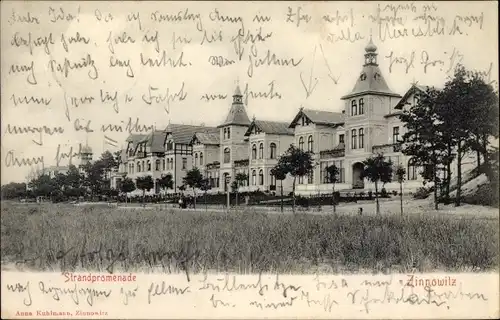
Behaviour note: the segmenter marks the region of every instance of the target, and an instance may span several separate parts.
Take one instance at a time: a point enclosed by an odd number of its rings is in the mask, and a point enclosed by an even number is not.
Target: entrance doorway
[[[362,178],[362,174],[364,169],[364,165],[360,162],[356,162],[352,167],[352,175],[353,177],[352,182],[353,186],[352,184],[353,189],[364,189],[364,179]]]

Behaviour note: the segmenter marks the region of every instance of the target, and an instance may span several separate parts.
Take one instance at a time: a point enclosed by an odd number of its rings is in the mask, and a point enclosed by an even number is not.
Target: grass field
[[[51,271],[103,270],[173,272],[220,272],[225,271],[241,273],[274,272],[286,273],[345,272],[475,271],[496,269],[499,262],[499,218],[455,217],[449,214],[437,216],[424,213],[402,218],[398,215],[355,215],[265,214],[247,210],[233,213],[181,212],[155,209],[143,210],[122,210],[114,208],[78,207],[66,205],[36,205],[14,206],[2,202],[1,225],[1,248],[2,266]]]

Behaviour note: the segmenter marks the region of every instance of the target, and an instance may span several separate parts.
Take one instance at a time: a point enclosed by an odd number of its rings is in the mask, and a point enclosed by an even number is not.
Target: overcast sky
[[[231,96],[238,78],[242,91],[247,85],[254,92],[268,92],[270,82],[282,99],[248,99],[247,110],[249,116],[267,120],[291,121],[301,105],[311,108],[341,112],[343,105],[339,97],[350,92],[362,68],[364,50],[371,33],[379,54],[379,65],[390,88],[402,96],[414,80],[427,85],[442,86],[448,75],[447,71],[461,61],[468,69],[491,71],[490,80],[497,80],[498,60],[498,28],[497,5],[493,2],[460,2],[430,3],[392,3],[329,2],[325,3],[275,2],[204,2],[200,3],[178,2],[117,3],[89,2],[68,3],[60,2],[2,2],[1,32],[2,94],[1,106],[2,126],[2,183],[24,180],[30,168],[10,166],[13,153],[17,158],[44,157],[44,166],[54,165],[57,146],[61,143],[63,152],[88,140],[97,158],[103,150],[104,133],[99,130],[103,124],[118,124],[122,121],[139,118],[141,123],[162,129],[169,123],[217,125],[224,120],[231,103]],[[44,135],[41,147],[39,134],[14,135],[6,133],[8,123],[12,126],[62,126],[65,134]],[[172,95],[178,92],[183,85],[184,100],[147,104],[141,99],[151,85],[165,97],[167,88]],[[246,31],[256,35],[259,27],[264,41],[242,43],[241,62],[231,41],[243,25]],[[184,67],[145,67],[141,65],[141,52],[144,59],[161,57],[164,49],[167,58],[176,60],[182,55]],[[293,60],[297,67],[269,65],[255,66],[256,61],[265,58],[268,50],[279,59]],[[57,68],[58,63],[64,66],[65,57],[71,63],[86,61],[95,63],[78,70],[69,69],[67,76]],[[115,44],[112,54],[106,41],[111,32],[112,38],[125,33],[136,42]],[[100,89],[113,93],[117,91],[118,113],[111,103],[101,103]],[[33,97],[51,99],[49,104],[14,103],[12,95],[18,98]],[[126,77],[127,67],[109,68],[110,56],[113,63],[118,59],[129,62],[135,77]],[[220,56],[236,62],[224,67],[211,66],[209,56]],[[91,119],[91,134],[73,130],[75,118],[84,124]],[[94,102],[77,106],[71,105],[71,97],[94,97]],[[51,36],[54,44],[48,44],[46,50],[35,45],[36,38]],[[228,94],[227,99],[208,102],[200,98],[205,94]],[[153,36],[158,30],[159,54],[153,44],[142,42],[144,35]],[[222,34],[222,41],[201,44],[204,32],[209,36]],[[12,72],[12,66],[30,65],[33,61],[34,72]],[[442,29],[444,34],[418,36],[419,27],[426,34],[428,27]],[[179,18],[184,21],[156,21],[168,14],[176,15],[180,10]],[[121,143],[129,134],[125,133],[105,133]],[[69,43],[77,32],[90,43]],[[190,43],[171,44],[175,32],[175,37],[190,38]],[[256,14],[270,17],[269,23],[253,21]],[[253,60],[253,74],[249,77],[249,55]],[[22,41],[28,41],[31,32],[32,52]],[[413,62],[406,67],[401,58],[410,60],[413,52]],[[236,22],[220,21],[221,17],[230,17]],[[62,34],[67,43],[67,53],[61,41]],[[134,98],[125,104],[125,94]],[[346,39],[350,33],[350,40],[339,39],[343,33]],[[24,22],[29,13],[31,23]],[[289,7],[292,14],[287,22]],[[303,19],[297,23],[297,14]]]

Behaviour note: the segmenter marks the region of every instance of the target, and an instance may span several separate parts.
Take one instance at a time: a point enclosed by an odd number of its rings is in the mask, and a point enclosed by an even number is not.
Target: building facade
[[[306,109],[301,108],[291,122],[280,122],[249,119],[239,86],[236,87],[228,114],[218,127],[212,127],[171,124],[163,131],[159,131],[146,135],[130,135],[123,153],[117,180],[126,175],[133,179],[149,173],[155,180],[166,174],[171,174],[174,181],[174,189],[164,191],[156,187],[149,193],[178,192],[186,172],[194,167],[198,167],[211,186],[210,192],[225,192],[240,172],[248,177],[239,188],[240,192],[255,191],[274,192],[279,184],[270,172],[281,156],[292,143],[299,148],[313,153],[315,166],[310,175],[297,179],[296,193],[306,195],[332,192],[332,184],[328,183],[326,168],[334,163],[340,169],[339,182],[335,185],[336,190],[374,190],[374,185],[361,177],[364,159],[379,153],[392,160],[394,166],[401,165],[407,170],[407,178],[404,184],[405,191],[412,191],[423,185],[419,173],[421,169],[413,165],[408,157],[400,152],[399,142],[406,131],[398,116],[405,109],[417,103],[418,94],[427,90],[424,86],[412,85],[403,96],[391,91],[378,65],[377,47],[371,41],[365,48],[364,60],[352,90],[341,98],[341,112]],[[292,188],[292,179],[288,176],[283,182],[284,191],[288,193]],[[384,185],[387,191],[399,190],[399,183],[395,181]]]

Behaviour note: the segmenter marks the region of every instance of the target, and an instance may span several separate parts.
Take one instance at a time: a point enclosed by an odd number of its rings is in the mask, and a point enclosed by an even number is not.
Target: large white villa
[[[127,140],[118,172],[112,177],[112,187],[116,187],[119,180],[126,176],[133,179],[145,175],[151,175],[154,180],[166,174],[171,174],[174,180],[174,188],[166,192],[178,192],[186,172],[194,167],[198,167],[205,177],[209,179],[212,188],[209,192],[222,192],[226,190],[226,181],[230,181],[241,171],[248,175],[248,182],[240,188],[240,192],[259,190],[264,191],[276,191],[276,180],[271,174],[271,169],[277,162],[279,157],[292,143],[302,149],[314,152],[316,165],[311,175],[297,180],[297,194],[314,194],[331,192],[332,186],[327,180],[325,168],[333,163],[341,169],[340,182],[334,187],[338,190],[374,190],[374,185],[359,177],[363,168],[362,161],[373,154],[382,153],[394,163],[403,165],[407,171],[407,179],[403,185],[406,192],[414,190],[423,185],[418,168],[412,165],[408,157],[401,153],[397,142],[406,131],[398,116],[404,109],[415,103],[416,93],[426,89],[422,86],[412,85],[404,95],[394,93],[388,86],[377,63],[377,47],[370,41],[365,49],[364,64],[352,90],[341,98],[344,106],[342,113],[323,110],[300,109],[294,118],[285,122],[269,121],[249,118],[244,105],[240,88],[236,87],[228,114],[218,127],[213,127],[171,124],[162,131],[156,131],[146,135],[131,135]],[[286,192],[291,191],[292,177],[282,181]],[[388,190],[399,190],[399,185],[396,181],[383,186]],[[149,193],[162,193],[157,186]]]

